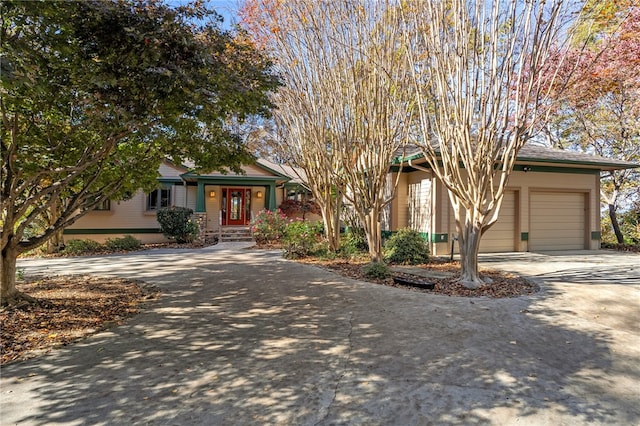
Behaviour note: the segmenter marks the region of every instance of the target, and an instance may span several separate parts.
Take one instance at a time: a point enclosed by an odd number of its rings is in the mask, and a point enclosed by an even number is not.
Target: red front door
[[[250,220],[250,214],[248,213],[251,194],[250,189],[242,188],[226,188],[226,225],[233,225],[240,226],[248,224]]]

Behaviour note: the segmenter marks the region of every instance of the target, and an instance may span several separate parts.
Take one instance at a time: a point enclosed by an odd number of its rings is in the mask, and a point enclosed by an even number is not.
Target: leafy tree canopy
[[[8,251],[25,251],[44,243],[55,231],[71,224],[81,215],[105,199],[121,199],[139,189],[148,189],[155,185],[159,163],[167,156],[178,163],[187,158],[195,160],[197,170],[212,170],[230,166],[236,170],[240,163],[252,160],[240,138],[227,124],[231,120],[241,120],[250,115],[268,115],[270,106],[266,93],[278,85],[277,78],[269,72],[270,64],[242,33],[223,31],[218,27],[219,16],[200,2],[174,7],[157,0],[88,1],[78,2],[3,1],[1,5],[1,80],[0,103],[2,123],[2,173],[1,180],[3,287],[6,278],[4,267]],[[60,210],[56,220],[42,233],[24,239],[24,230],[54,205]]]

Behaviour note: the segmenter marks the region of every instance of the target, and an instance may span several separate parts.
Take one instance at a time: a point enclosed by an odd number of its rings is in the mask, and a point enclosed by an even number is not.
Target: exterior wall
[[[409,174],[403,172],[399,179],[395,197],[391,204],[390,223],[391,221],[391,230],[397,230],[408,226],[408,210],[409,212],[408,194]],[[396,178],[398,174],[394,173],[392,175],[392,179]]]
[[[525,172],[517,171],[512,173],[507,189],[514,192],[514,228],[516,233],[514,247],[516,251],[529,251],[528,241],[531,221],[530,214],[531,206],[530,201],[531,193],[552,191],[584,194],[585,200],[585,249],[596,249],[600,247],[600,240],[592,239],[591,235],[599,235],[600,228],[599,189],[599,175],[577,169],[575,173],[568,173],[568,169],[563,170],[557,169],[549,172]],[[446,188],[438,181],[433,181],[431,199],[434,214],[430,227],[429,235],[432,254],[440,256],[448,255],[451,251],[451,241],[457,234],[453,212]],[[398,189],[397,205],[393,211],[397,214],[396,221],[392,219],[393,231],[408,225],[410,221],[408,192],[409,185],[419,183],[424,179],[428,178],[428,173],[418,172],[406,173],[407,176]],[[402,214],[402,205],[406,206],[406,215]],[[552,216],[554,211],[550,210],[548,214]],[[430,197],[424,194],[425,201]],[[456,243],[455,252],[459,251]]]
[[[155,211],[146,211],[147,196],[142,192],[138,192],[129,201],[111,202],[110,211],[90,211],[65,230],[65,240],[80,239],[91,239],[102,243],[108,238],[114,238],[129,234],[146,243],[151,243],[167,241],[159,230],[160,226],[157,220]],[[172,204],[174,201],[175,187],[172,187]],[[79,230],[87,230],[87,233],[77,234]],[[156,233],[151,233],[154,229]]]

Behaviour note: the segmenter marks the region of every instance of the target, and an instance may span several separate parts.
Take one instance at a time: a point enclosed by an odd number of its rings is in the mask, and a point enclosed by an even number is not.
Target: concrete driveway
[[[65,424],[254,425],[275,424],[318,425],[340,424],[421,425],[477,424],[524,425],[640,424],[640,255],[582,251],[570,255],[517,253],[481,258],[484,265],[532,275],[543,289],[533,296],[512,299],[452,298],[413,292],[346,279],[323,270],[283,260],[277,252],[251,251],[229,245],[196,251],[151,251],[119,256],[21,261],[26,274],[86,272],[142,279],[162,288],[163,296],[129,322],[42,357],[2,368],[0,418],[1,424],[58,425]]]

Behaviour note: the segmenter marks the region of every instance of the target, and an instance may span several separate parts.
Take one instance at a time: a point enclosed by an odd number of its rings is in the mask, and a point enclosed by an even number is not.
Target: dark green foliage
[[[98,252],[103,251],[103,245],[95,241],[86,239],[84,240],[71,240],[66,242],[65,247],[62,252],[63,254],[75,256],[76,255],[90,254]]]
[[[320,238],[320,234],[317,233],[318,227],[314,224],[303,221],[295,221],[288,224],[285,229],[283,242],[284,256],[293,259],[306,257],[310,255],[313,251]]]
[[[400,230],[389,238],[383,247],[384,260],[390,263],[405,264],[422,264],[428,261],[429,248],[427,242],[417,231],[406,228]]]
[[[347,231],[344,235],[342,239],[342,243],[343,245],[351,247],[356,250],[362,252],[368,251],[368,244],[365,232],[363,228],[357,228],[349,227]]]
[[[150,191],[157,183],[158,168],[166,157],[180,165],[186,158],[194,161],[194,171],[240,170],[240,164],[253,161],[241,138],[228,123],[233,120],[240,122],[250,115],[268,116],[271,104],[267,94],[278,87],[278,79],[270,73],[270,61],[240,32],[223,30],[218,27],[219,17],[201,1],[173,2],[150,0],[8,1],[1,2],[0,39],[0,92],[1,110],[0,207],[1,247],[3,265],[15,263],[18,254],[39,247],[106,199],[117,202],[141,190]],[[3,288],[2,298],[16,291],[13,282]]]
[[[157,213],[157,219],[160,225],[162,232],[169,238],[174,239],[179,243],[189,243],[194,241],[198,234],[199,228],[197,224],[191,218],[193,214],[193,210],[183,207],[160,208]]]
[[[391,271],[389,267],[385,263],[379,262],[371,262],[361,268],[365,276],[369,278],[382,279],[387,278],[391,276]]]
[[[104,246],[110,251],[126,251],[139,249],[142,242],[130,235],[126,235],[122,237],[110,238],[105,241]]]

